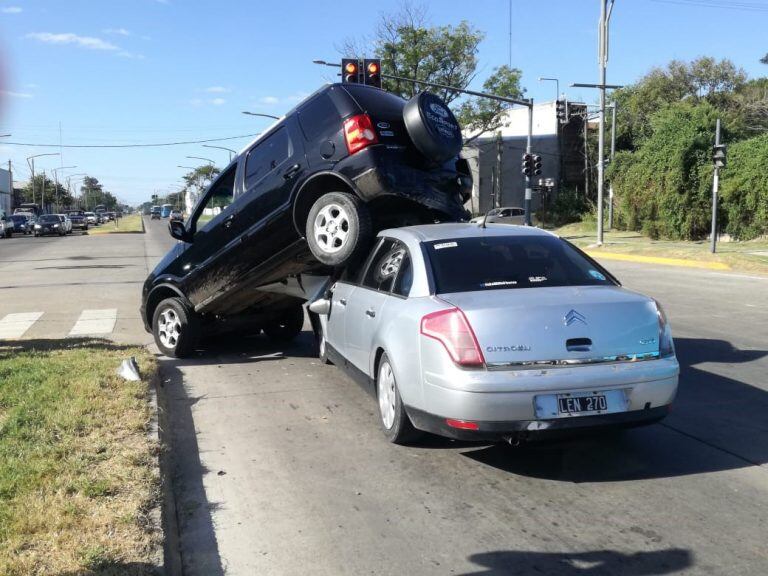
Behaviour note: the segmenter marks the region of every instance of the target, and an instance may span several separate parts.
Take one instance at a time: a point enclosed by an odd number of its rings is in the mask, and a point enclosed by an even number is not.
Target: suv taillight
[[[378,143],[378,138],[370,118],[367,114],[361,114],[352,117],[344,121],[343,126],[346,143],[349,154],[353,154],[362,149],[370,145]]]
[[[474,333],[463,312],[458,307],[428,314],[422,318],[420,332],[425,336],[436,339],[443,344],[453,361],[460,366],[469,367],[475,367],[482,366],[485,362],[481,351]]]

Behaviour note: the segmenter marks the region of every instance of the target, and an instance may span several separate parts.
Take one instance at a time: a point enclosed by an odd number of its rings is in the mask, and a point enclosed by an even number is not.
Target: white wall
[[[5,212],[7,214],[11,214],[12,192],[12,175],[8,170],[0,169],[0,210]]]

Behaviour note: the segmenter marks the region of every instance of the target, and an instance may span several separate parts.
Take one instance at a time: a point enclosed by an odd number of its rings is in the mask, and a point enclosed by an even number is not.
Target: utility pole
[[[497,176],[496,179],[497,193],[496,198],[498,202],[498,207],[503,206],[503,191],[502,184],[503,180],[502,173],[502,165],[503,143],[501,133],[502,132],[498,131],[496,141],[496,150],[497,154],[496,161],[496,172]]]
[[[600,105],[598,151],[598,161],[597,165],[598,171],[597,194],[597,246],[603,245],[603,210],[604,180],[605,116],[606,94],[606,70],[608,58],[608,41],[609,23],[614,0],[600,0],[601,10],[599,29],[599,37]]]
[[[724,167],[726,162],[726,155],[725,146],[720,144],[720,119],[718,118],[716,122],[716,127],[715,144],[713,150],[714,172],[713,176],[712,197],[712,211],[711,234],[711,252],[716,253],[717,229],[717,211],[719,184],[719,171],[720,167]]]
[[[616,124],[616,112],[617,104],[615,99],[611,106],[612,110],[611,141],[610,162],[613,165],[615,154]],[[609,202],[608,225],[609,230],[613,230],[614,212],[614,192],[612,179],[609,184]]]
[[[586,108],[583,117],[584,154],[584,194],[585,198],[589,198],[589,168],[588,145],[588,126],[589,120]]]

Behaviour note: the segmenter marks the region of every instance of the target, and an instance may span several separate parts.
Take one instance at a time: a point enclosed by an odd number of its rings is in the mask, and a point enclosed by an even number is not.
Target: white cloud
[[[124,28],[109,28],[103,30],[103,33],[110,35],[118,35],[126,37],[133,35],[130,31]]]
[[[31,99],[35,96],[30,93],[0,90],[0,94],[13,98]]]
[[[211,100],[210,99],[210,103],[216,106],[218,106],[222,105],[226,103],[226,100],[223,98],[215,98]]]
[[[5,14],[18,14],[24,11],[23,10],[22,8],[18,6],[8,6],[0,9],[0,13],[1,12]]]
[[[117,53],[117,56],[128,59],[142,60],[145,59],[145,56],[141,54],[134,53],[126,51],[121,51]]]
[[[212,93],[227,93],[231,92],[231,90],[227,88],[220,86],[212,86],[205,89],[205,92]]]
[[[274,96],[265,96],[261,98],[260,97],[259,102],[260,104],[269,105],[275,105],[279,103],[280,99]]]
[[[40,33],[29,33],[25,37],[45,43],[58,45],[63,44],[73,44],[79,47],[95,50],[110,51],[120,50],[117,46],[98,38],[85,36],[80,36],[73,33],[53,33],[44,32]]]

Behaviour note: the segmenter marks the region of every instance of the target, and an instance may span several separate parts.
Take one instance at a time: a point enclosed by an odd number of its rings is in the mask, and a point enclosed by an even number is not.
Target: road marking
[[[25,332],[43,315],[43,312],[30,312],[26,313],[12,313],[5,316],[0,322],[0,339],[14,339],[22,337]]]
[[[671,258],[607,252],[600,250],[587,250],[586,253],[590,256],[597,259],[602,258],[614,260],[643,263],[667,265],[715,270],[730,270],[730,266],[719,262],[709,262],[698,260],[691,260],[679,258]]]
[[[87,309],[82,311],[77,321],[69,333],[69,336],[75,336],[105,334],[112,333],[117,319],[117,309]]]

